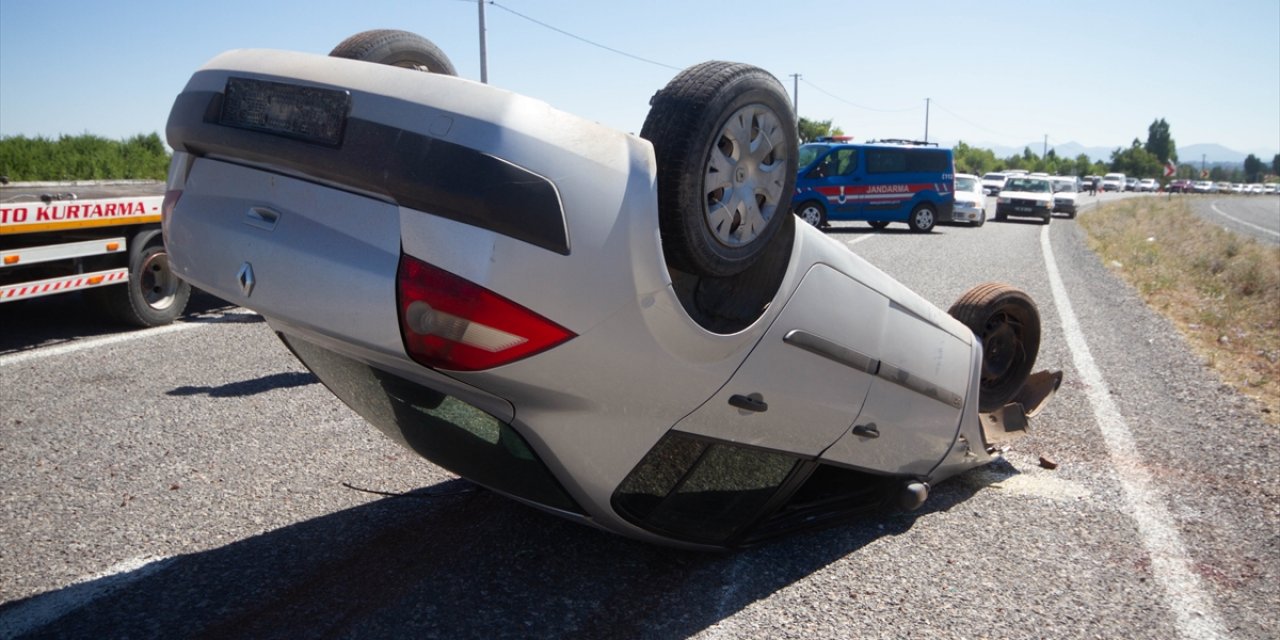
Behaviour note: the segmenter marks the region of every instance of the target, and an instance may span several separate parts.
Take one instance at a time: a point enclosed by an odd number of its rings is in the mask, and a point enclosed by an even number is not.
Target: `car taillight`
[[[476,371],[508,364],[554,347],[577,335],[521,306],[476,284],[410,256],[402,255],[397,278],[399,313],[402,335],[407,353],[418,363],[435,368],[460,371]]]

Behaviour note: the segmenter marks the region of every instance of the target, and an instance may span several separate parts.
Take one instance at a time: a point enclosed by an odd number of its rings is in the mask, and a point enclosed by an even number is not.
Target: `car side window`
[[[844,149],[838,149],[830,153],[819,162],[808,174],[808,178],[819,178],[845,176],[854,172],[857,167],[857,160],[856,149],[848,148]]]

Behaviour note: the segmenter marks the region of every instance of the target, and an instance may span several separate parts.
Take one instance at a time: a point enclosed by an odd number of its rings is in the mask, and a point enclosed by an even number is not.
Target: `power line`
[[[681,71],[681,68],[670,65],[625,52],[590,40],[546,23],[499,4],[495,1],[490,0],[489,4],[504,11],[545,28],[601,49],[639,61],[677,71]]]
[[[900,109],[881,109],[857,104],[830,92],[802,77],[799,79],[814,89],[836,100],[853,107],[869,111],[887,113],[897,113],[913,111],[920,109],[920,106]]]

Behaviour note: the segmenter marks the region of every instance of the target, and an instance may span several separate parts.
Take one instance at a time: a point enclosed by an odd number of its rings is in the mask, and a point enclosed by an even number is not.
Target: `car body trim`
[[[177,96],[168,124],[167,137],[174,148],[200,156],[214,155],[233,161],[256,163],[387,197],[398,205],[490,230],[563,255],[570,255],[568,231],[559,191],[549,179],[502,159],[450,141],[358,118],[347,118],[344,141],[336,147],[315,144],[264,131],[243,129],[219,124],[224,94],[210,91],[190,91]]]
[[[797,329],[789,332],[782,338],[785,343],[799,348],[832,361],[875,376],[880,366],[880,361],[871,357],[812,333]]]
[[[903,369],[888,363],[881,362],[876,375],[885,380],[942,403],[959,408],[963,406],[963,398],[959,393],[941,388],[933,382]]]

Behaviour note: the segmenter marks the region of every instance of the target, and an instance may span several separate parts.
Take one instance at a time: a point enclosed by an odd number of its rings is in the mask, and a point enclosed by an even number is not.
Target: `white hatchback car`
[[[261,313],[295,355],[338,397],[392,439],[463,477],[546,511],[635,538],[698,549],[743,546],[797,528],[831,523],[891,503],[915,509],[933,483],[992,460],[1002,442],[1020,433],[1061,382],[1061,372],[1032,372],[1040,340],[1039,314],[1029,296],[1004,284],[977,285],[945,313],[788,211],[799,152],[794,117],[786,92],[774,77],[751,65],[710,61],[682,72],[654,96],[640,136],[615,131],[521,95],[454,77],[452,64],[433,44],[408,32],[381,30],[354,35],[327,56],[264,50],[228,51],[198,69],[174,103],[166,132],[174,151],[162,221],[176,271],[197,286]]]
[[[952,215],[952,222],[967,223],[977,227],[982,227],[986,220],[986,196],[982,182],[976,175],[957,173],[955,177],[954,205]]]

